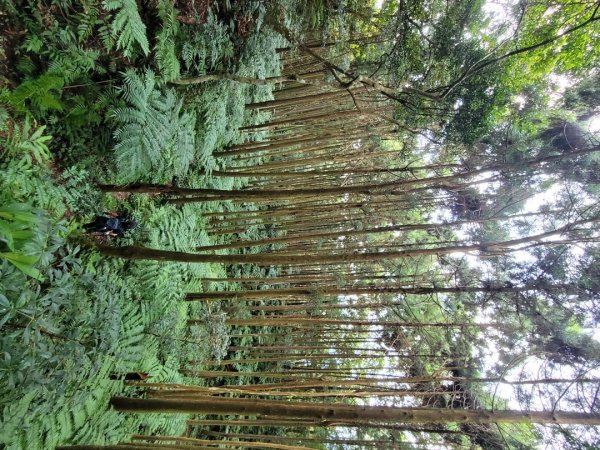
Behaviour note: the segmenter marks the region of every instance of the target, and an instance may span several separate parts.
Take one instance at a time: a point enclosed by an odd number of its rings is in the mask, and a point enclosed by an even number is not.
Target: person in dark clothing
[[[99,233],[107,236],[116,237],[124,237],[125,233],[126,232],[132,229],[137,225],[135,221],[130,220],[123,215],[114,213],[105,213],[105,215],[100,216],[96,216],[92,222],[83,225],[83,227],[87,233]]]

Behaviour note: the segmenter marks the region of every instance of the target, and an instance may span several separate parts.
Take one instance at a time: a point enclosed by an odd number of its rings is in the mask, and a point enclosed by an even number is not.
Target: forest
[[[511,450],[600,448],[600,21],[600,0],[2,0],[0,10],[0,450],[420,449]]]

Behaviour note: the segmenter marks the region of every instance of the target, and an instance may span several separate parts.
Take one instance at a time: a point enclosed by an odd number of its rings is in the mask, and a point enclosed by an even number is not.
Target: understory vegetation
[[[187,251],[215,242],[204,231],[204,214],[215,205],[172,206],[149,196],[101,194],[96,185],[138,181],[179,183],[191,186],[234,188],[240,184],[208,177],[216,164],[212,152],[240,139],[237,129],[261,118],[244,112],[244,102],[269,100],[271,88],[212,82],[201,89],[176,89],[167,83],[185,71],[196,75],[222,69],[257,77],[278,74],[279,64],[275,49],[281,39],[259,30],[266,10],[259,2],[248,2],[243,8],[184,5],[180,11],[170,1],[159,1],[140,11],[135,1],[41,2],[10,2],[1,18],[6,34],[2,37],[0,109],[1,158],[0,177],[0,310],[1,314],[0,385],[2,420],[0,441],[6,448],[49,449],[63,443],[113,443],[141,430],[159,434],[181,434],[185,429],[184,419],[158,416],[150,422],[116,413],[106,408],[109,397],[126,391],[121,378],[129,372],[143,372],[156,382],[182,383],[181,361],[219,357],[226,351],[226,337],[207,327],[190,332],[186,325],[190,307],[182,299],[186,292],[201,290],[200,276],[224,277],[222,265],[139,262],[103,258],[91,249],[95,238],[84,234],[81,225],[106,212],[120,212],[136,220],[139,225],[122,242]],[[243,19],[253,25],[239,31],[235,24]],[[199,308],[195,316],[218,314]]]
[[[19,449],[176,448],[378,449],[419,448],[532,449],[550,441],[572,449],[597,449],[600,402],[597,394],[600,377],[598,188],[600,109],[600,17],[598,0],[547,5],[526,1],[505,7],[503,20],[491,3],[466,1],[251,0],[237,1],[191,0],[8,0],[0,15],[0,267],[0,449]],[[124,217],[136,225],[121,236],[83,231],[98,216]]]

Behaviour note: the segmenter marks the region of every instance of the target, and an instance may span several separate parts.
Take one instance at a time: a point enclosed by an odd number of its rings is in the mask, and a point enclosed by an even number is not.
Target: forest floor
[[[215,202],[180,206],[163,204],[161,196],[101,194],[97,184],[130,181],[127,163],[115,150],[118,108],[132,106],[123,104],[123,82],[128,80],[125,70],[154,71],[154,91],[181,99],[183,111],[195,114],[195,151],[186,167],[165,164],[139,181],[168,182],[175,177],[181,186],[234,188],[233,182],[211,179],[209,171],[222,163],[211,156],[214,150],[257,136],[243,136],[237,129],[261,119],[244,111],[244,103],[271,99],[270,88],[244,86],[227,82],[211,83],[183,91],[168,87],[165,64],[157,59],[159,38],[170,23],[179,29],[173,48],[188,53],[180,64],[192,72],[228,69],[251,77],[278,75],[279,66],[276,48],[282,41],[274,34],[259,30],[256,23],[264,18],[264,10],[231,13],[205,8],[199,13],[185,10],[168,23],[168,13],[162,12],[163,24],[147,31],[155,48],[147,55],[130,56],[117,44],[107,51],[96,41],[94,29],[102,33],[108,12],[99,8],[90,32],[70,42],[71,35],[84,27],[87,12],[72,4],[66,11],[57,5],[46,8],[31,6],[3,18],[12,33],[4,35],[0,106],[0,166],[0,409],[0,447],[10,449],[50,449],[60,444],[111,443],[126,439],[133,433],[176,435],[185,432],[185,417],[154,414],[151,418],[119,414],[107,408],[109,397],[136,389],[123,382],[125,373],[144,373],[154,382],[182,383],[181,367],[191,368],[187,362],[224,357],[228,342],[219,307],[182,301],[185,293],[202,290],[201,277],[226,277],[225,267],[214,264],[189,264],[127,261],[102,257],[93,248],[95,239],[85,234],[81,226],[104,212],[118,212],[136,220],[138,226],[117,243],[187,251],[219,241],[207,234],[205,213],[233,207]],[[189,328],[185,322],[190,318],[205,318],[208,326]],[[193,39],[194,48],[182,48],[183,39]],[[219,291],[225,287],[213,283],[208,288]],[[68,76],[68,70],[82,74],[75,78]],[[9,58],[17,63],[10,68],[5,64]],[[8,48],[16,49],[15,54],[5,55]]]

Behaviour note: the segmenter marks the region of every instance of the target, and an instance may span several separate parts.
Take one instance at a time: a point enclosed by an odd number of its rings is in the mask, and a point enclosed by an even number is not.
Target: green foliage
[[[328,7],[328,0],[311,0],[306,2],[305,2],[303,14],[307,19],[307,25],[311,28],[315,29],[320,28],[326,23],[328,16],[331,12]]]
[[[89,173],[81,167],[72,167],[64,170],[59,178],[60,185],[56,184],[50,172],[50,155],[46,144],[50,144],[47,136],[43,136],[44,126],[36,130],[32,129],[30,121],[27,117],[21,127],[11,121],[12,127],[12,134],[7,134],[4,146],[6,150],[0,163],[0,203],[8,204],[17,203],[28,204],[35,208],[50,211],[58,217],[64,215],[68,210],[75,211],[79,208],[97,203],[96,194],[87,180]]]
[[[207,17],[206,23],[198,30],[194,30],[185,41],[182,48],[182,58],[186,68],[191,73],[200,75],[209,72],[217,71],[224,68],[226,62],[234,55],[233,43],[230,37],[230,31],[228,26],[218,21],[214,14],[210,12]]]
[[[599,86],[600,78],[600,74],[597,73],[592,76],[582,80],[577,84],[568,89],[565,93],[564,98],[564,106],[570,110],[574,111],[577,115],[581,115],[585,118],[591,115],[593,111],[597,109],[600,105],[600,90]]]
[[[180,77],[180,64],[177,54],[178,53],[176,39],[179,32],[179,23],[177,19],[177,11],[173,8],[171,3],[163,0],[158,2],[157,7],[158,15],[162,23],[162,27],[156,35],[155,58],[159,73],[161,77],[168,81],[175,79]]]
[[[77,39],[80,44],[92,37],[98,25],[101,25],[100,10],[99,5],[95,1],[85,0],[81,2],[81,12],[77,13],[75,21],[77,24]]]
[[[56,52],[52,54],[52,59],[48,67],[48,75],[59,74],[64,78],[64,83],[70,83],[78,79],[84,78],[94,73],[104,74],[106,72],[98,63],[101,53],[98,49],[87,49],[72,45],[65,49]]]
[[[189,330],[187,319],[207,316],[204,305],[182,302],[184,293],[201,290],[200,276],[226,276],[221,265],[137,262],[106,259],[89,250],[88,238],[82,235],[81,224],[104,211],[125,211],[141,225],[122,242],[192,252],[196,246],[211,244],[201,215],[218,205],[161,206],[152,197],[133,195],[125,199],[98,193],[95,186],[97,179],[166,181],[178,174],[188,186],[241,187],[241,180],[212,180],[189,169],[193,164],[217,167],[211,152],[238,139],[237,127],[267,116],[244,113],[244,102],[270,99],[270,87],[229,86],[218,82],[201,88],[196,99],[182,98],[161,83],[179,76],[181,66],[192,72],[230,69],[235,62],[242,73],[269,76],[280,70],[274,48],[282,42],[272,34],[251,33],[246,47],[233,39],[234,23],[222,23],[214,13],[205,25],[180,25],[171,1],[158,2],[150,11],[158,14],[157,27],[147,32],[134,1],[55,1],[43,3],[26,0],[12,9],[16,25],[14,79],[20,83],[8,84],[0,90],[0,125],[2,144],[0,158],[0,252],[34,257],[39,279],[32,278],[6,259],[0,258],[0,427],[0,446],[10,449],[46,449],[69,444],[110,444],[128,439],[135,432],[180,436],[185,430],[185,418],[165,415],[139,416],[119,414],[106,408],[110,396],[132,393],[114,377],[134,370],[148,373],[154,382],[184,382],[178,368],[201,353],[198,342],[212,341],[205,357],[223,358],[229,344],[222,313],[216,309],[208,326]],[[198,43],[199,51],[187,46],[189,65],[179,63],[185,44]],[[257,15],[265,9],[255,1]],[[115,74],[125,72],[123,80]]]
[[[561,2],[560,7],[555,8],[550,4],[540,3],[524,10],[518,40],[518,47],[525,47],[559,35],[570,29],[587,23],[588,24],[564,38],[560,38],[549,45],[523,56],[522,64],[526,66],[527,76],[532,77],[541,77],[546,75],[551,71],[587,76],[590,70],[597,66],[597,61],[600,56],[600,47],[595,36],[597,29],[597,22],[588,22],[595,14],[597,19],[597,11],[588,4]]]
[[[26,197],[7,197],[9,192],[19,193],[18,186],[11,183],[12,168],[27,173],[34,166],[42,168],[46,167],[50,160],[50,154],[46,144],[52,137],[43,135],[45,126],[33,130],[30,118],[26,117],[22,126],[13,125],[12,133],[7,135],[4,142],[5,154],[0,155],[11,158],[9,164],[3,167],[6,171],[0,179],[2,188],[7,190],[0,198],[0,259],[7,261],[32,278],[41,279],[42,275],[35,266],[45,245],[48,231],[48,221],[43,211],[36,209],[27,202],[32,200]]]
[[[6,141],[7,156],[20,158],[22,156],[31,164],[31,155],[38,162],[36,163],[43,165],[48,163],[50,159],[50,155],[49,150],[46,144],[52,137],[43,135],[46,126],[41,126],[36,130],[32,130],[31,121],[27,115],[22,126],[15,125],[13,132]]]
[[[155,75],[149,70],[143,75],[139,75],[132,71],[125,72],[122,97],[129,106],[112,110],[111,114],[121,126],[115,132],[116,145],[115,150],[120,182],[129,182],[141,179],[150,179],[155,181],[168,179],[174,175],[185,175],[194,156],[194,137],[195,115],[182,111],[182,101],[178,99],[173,90],[167,90],[164,94],[156,88]]]
[[[114,59],[101,54],[112,46],[110,39],[103,45],[101,40],[107,36],[111,38],[110,32],[100,14],[100,6],[89,0],[75,3],[57,4],[47,6],[34,1],[23,11],[30,9],[34,13],[23,18],[23,26],[26,31],[26,37],[15,51],[19,57],[16,63],[16,68],[25,75],[24,90],[41,89],[49,90],[45,85],[48,81],[52,81],[51,89],[61,89],[65,84],[97,74],[104,75],[113,63]],[[46,80],[45,77],[59,78],[59,81]]]
[[[146,27],[142,21],[138,9],[136,0],[104,0],[103,3],[104,8],[109,11],[117,11],[114,16],[110,27],[111,35],[116,41],[116,47],[123,51],[124,57],[131,57],[135,54],[137,44],[145,56],[150,52],[149,43],[146,34]]]
[[[39,114],[43,114],[49,110],[62,111],[63,106],[60,100],[60,93],[65,81],[63,77],[50,74],[45,74],[37,79],[25,81],[10,93],[5,93],[0,99],[16,110],[23,113],[28,111],[29,107]]]
[[[41,273],[34,267],[39,259],[39,254],[31,254],[35,249],[28,248],[30,243],[37,240],[36,237],[43,233],[47,227],[47,221],[42,212],[35,210],[26,204],[11,204],[13,205],[0,206],[0,251],[0,259],[4,259],[12,264],[17,268],[30,277],[40,280],[42,279]],[[0,303],[4,299],[0,296]],[[8,307],[8,303],[2,306]]]
[[[166,317],[175,317],[175,328],[183,331],[186,315],[179,302],[184,292],[192,288],[202,271],[210,274],[210,267],[190,267],[174,264],[148,266],[144,263],[130,265],[118,260],[106,260],[65,242],[69,229],[64,220],[53,224],[44,237],[38,267],[44,278],[43,284],[35,282],[6,261],[0,261],[0,323],[1,378],[0,393],[4,410],[2,421],[2,443],[12,444],[8,448],[47,449],[68,441],[82,443],[112,443],[125,439],[144,422],[146,428],[160,434],[179,434],[183,432],[184,420],[159,416],[151,420],[127,418],[105,409],[109,397],[123,392],[121,383],[107,380],[110,373],[147,372],[157,381],[182,382],[177,370],[180,363],[147,332]],[[194,242],[196,223],[189,220],[200,215],[150,207],[151,203],[138,197],[133,204],[148,212],[145,218],[150,224],[168,220],[167,233],[152,238],[148,246],[181,246],[187,250],[201,242]],[[65,184],[49,190],[61,201],[72,201],[78,194],[63,192],[70,187],[78,188],[83,173],[74,169],[65,178]],[[36,194],[31,199],[36,206],[45,200],[46,194]],[[48,191],[49,179],[39,179],[37,185]],[[15,181],[12,168],[5,182]],[[2,194],[14,194],[3,185]]]
[[[100,262],[92,255],[83,254],[76,248],[59,249],[58,259],[52,263],[57,267],[45,272],[50,285],[45,290],[16,288],[18,274],[5,265],[1,269],[4,290],[11,309],[2,311],[2,318],[7,321],[4,330],[14,330],[3,335],[0,344],[5,356],[1,366],[4,373],[2,391],[6,406],[3,421],[6,442],[19,442],[15,438],[20,435],[27,448],[51,448],[71,437],[76,442],[111,443],[125,438],[134,424],[113,412],[104,411],[108,398],[122,390],[121,383],[108,381],[110,373],[126,373],[130,371],[147,371],[157,380],[168,382],[181,381],[174,374],[173,368],[165,368],[152,353],[156,348],[143,332],[152,319],[150,303],[143,308],[133,299],[139,296],[133,284],[134,278],[123,279],[117,269],[122,268],[119,262]],[[19,393],[24,391],[36,393],[33,400],[29,397],[19,398]],[[12,423],[23,423],[24,417],[27,428],[11,427]],[[174,430],[170,428],[158,427],[161,431]],[[31,433],[36,428],[40,433]]]

